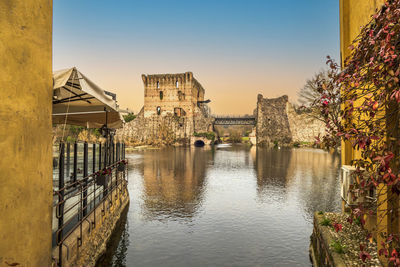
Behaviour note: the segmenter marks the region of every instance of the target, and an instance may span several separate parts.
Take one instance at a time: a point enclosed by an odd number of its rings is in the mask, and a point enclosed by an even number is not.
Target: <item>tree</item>
[[[320,81],[329,79],[328,78],[328,71],[324,70],[315,74],[312,78],[307,80],[306,83],[303,88],[301,88],[298,94],[298,102],[302,105],[307,107],[311,106],[314,102],[316,100],[320,98],[319,88],[318,84],[319,85]]]
[[[306,111],[310,116],[325,123],[326,129],[326,135],[317,137],[317,143],[323,143],[326,148],[336,148],[341,145],[340,138],[337,134],[337,129],[341,126],[340,111],[341,103],[340,92],[340,88],[336,81],[337,81],[339,73],[339,67],[329,56],[327,63],[329,65],[329,69],[318,73],[311,79],[307,81],[305,86],[299,91],[299,102],[303,104],[300,110]]]
[[[125,122],[129,122],[135,119],[136,117],[137,116],[132,113],[130,113],[126,115],[123,115],[123,117],[125,121]]]

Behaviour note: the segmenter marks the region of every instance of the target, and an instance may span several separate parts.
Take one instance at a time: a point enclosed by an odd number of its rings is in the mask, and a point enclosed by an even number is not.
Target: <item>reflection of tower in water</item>
[[[276,196],[280,197],[278,201],[283,201],[283,199],[288,199],[290,191],[290,197],[299,199],[303,204],[302,206],[306,212],[307,216],[312,219],[313,212],[320,210],[333,211],[338,209],[340,197],[339,192],[339,175],[340,157],[334,154],[330,154],[321,150],[315,149],[283,149],[261,148],[252,148],[251,153],[254,159],[254,163],[257,176],[257,189],[258,197],[262,200],[270,200]]]
[[[266,186],[273,186],[280,187],[284,189],[286,187],[286,183],[288,167],[290,163],[291,154],[292,154],[291,150],[281,149],[276,149],[253,147],[251,153],[254,159],[255,168],[257,175],[257,185],[258,193],[262,193]]]
[[[143,177],[145,214],[147,218],[154,219],[163,220],[163,218],[188,218],[192,217],[198,208],[202,201],[207,163],[212,159],[212,151],[203,149],[168,148],[170,149],[145,151],[143,161]]]

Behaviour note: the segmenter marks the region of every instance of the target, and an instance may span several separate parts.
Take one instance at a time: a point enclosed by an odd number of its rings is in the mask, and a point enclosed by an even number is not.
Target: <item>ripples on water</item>
[[[160,150],[139,151],[128,155],[129,163],[129,189],[131,201],[124,225],[117,234],[118,238],[102,265],[123,266],[310,266],[308,250],[312,226],[313,212],[318,210],[333,211],[339,210],[339,157],[320,150],[310,149],[272,149],[241,146],[210,148],[171,148]]]

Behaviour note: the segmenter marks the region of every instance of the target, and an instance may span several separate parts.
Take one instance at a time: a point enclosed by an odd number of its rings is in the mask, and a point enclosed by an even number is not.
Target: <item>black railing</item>
[[[69,254],[69,247],[63,242],[71,237],[72,233],[77,232],[72,236],[77,236],[77,245],[79,248],[82,244],[82,228],[84,223],[87,222],[89,226],[89,231],[96,227],[96,209],[101,206],[101,214],[105,216],[107,209],[113,206],[113,192],[115,193],[114,200],[127,193],[127,161],[125,158],[125,144],[119,143],[92,144],[91,153],[89,153],[89,144],[85,142],[83,145],[83,151],[78,151],[78,143],[74,144],[72,173],[70,173],[70,143],[60,143],[59,150],[58,164],[53,165],[58,169],[58,176],[56,173],[53,195],[54,199],[53,242],[53,246],[58,248],[58,256],[57,265],[62,267],[63,261],[63,247],[66,247],[67,259]],[[89,166],[90,162],[92,171],[89,175]],[[78,172],[82,172],[82,177],[78,178]],[[98,153],[96,153],[96,147],[98,147]],[[66,176],[70,178],[66,182]],[[79,165],[83,167],[81,171]],[[89,157],[91,154],[91,162]]]

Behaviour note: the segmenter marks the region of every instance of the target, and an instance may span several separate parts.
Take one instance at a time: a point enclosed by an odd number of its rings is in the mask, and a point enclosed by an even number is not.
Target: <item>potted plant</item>
[[[118,165],[117,168],[118,171],[120,172],[124,172],[127,164],[127,160],[121,160]]]
[[[109,176],[111,173],[111,168],[106,168],[102,170],[97,172],[96,175],[96,184],[99,186],[103,186],[107,185],[109,180]]]

